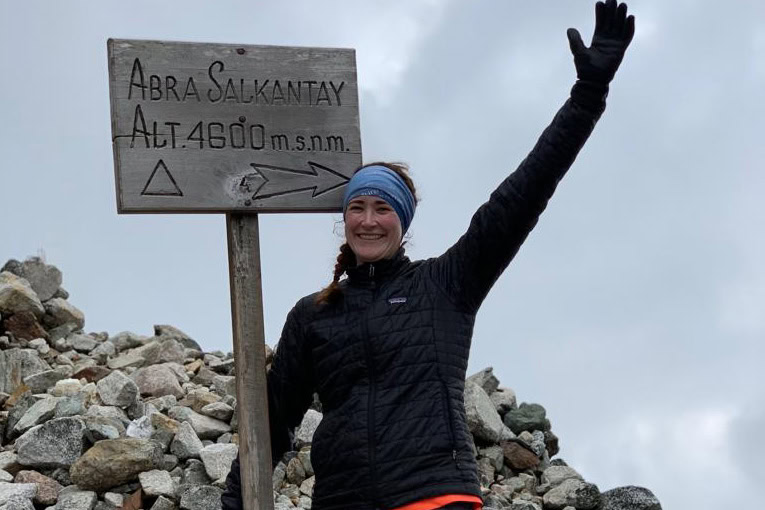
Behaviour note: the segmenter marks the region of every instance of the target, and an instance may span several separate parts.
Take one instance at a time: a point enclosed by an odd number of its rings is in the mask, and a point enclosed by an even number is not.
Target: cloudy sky
[[[650,487],[667,508],[718,509],[752,504],[756,485],[765,479],[761,433],[765,424],[765,347],[765,199],[763,120],[765,116],[765,4],[753,0],[736,2],[635,0],[629,4],[638,21],[635,39],[611,89],[608,109],[529,240],[488,297],[478,317],[469,371],[489,366],[524,401],[543,403],[561,440],[563,457],[603,490],[629,484]],[[89,331],[152,333],[152,324],[170,323],[188,332],[208,350],[232,350],[224,215],[116,215],[105,40],[109,37],[302,46],[350,47],[357,50],[363,159],[403,160],[411,164],[422,199],[407,252],[415,259],[440,254],[464,231],[471,215],[499,181],[517,166],[567,96],[575,75],[564,30],[577,26],[588,43],[594,22],[592,1],[561,2],[436,0],[288,2],[53,2],[0,0],[0,153],[0,260],[41,254],[62,270],[70,301],[85,312]],[[327,283],[340,240],[337,214],[285,215],[262,216],[261,241],[267,342],[275,343],[287,312],[297,299]]]

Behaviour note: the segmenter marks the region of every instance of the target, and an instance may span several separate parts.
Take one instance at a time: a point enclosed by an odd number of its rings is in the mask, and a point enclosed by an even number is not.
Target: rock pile
[[[157,324],[151,338],[131,333],[84,333],[84,314],[69,303],[59,270],[35,257],[22,262],[11,260],[0,271],[0,510],[113,510],[117,508],[163,510],[210,510],[220,508],[220,498],[238,443],[233,355],[217,351],[205,354],[197,342],[175,327]],[[539,510],[660,510],[660,504],[647,488],[623,487],[603,493],[560,459],[551,460],[558,452],[558,442],[542,405],[517,403],[513,390],[501,386],[489,367],[466,380],[465,406],[482,482],[486,509]],[[318,401],[307,413],[295,435],[297,451],[287,453],[274,470],[273,483],[276,510],[310,508],[314,477],[310,455],[312,435],[322,418]],[[266,346],[268,362],[272,351]]]

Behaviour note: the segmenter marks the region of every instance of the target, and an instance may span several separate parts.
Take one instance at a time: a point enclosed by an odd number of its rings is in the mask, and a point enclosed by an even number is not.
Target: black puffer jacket
[[[394,258],[353,268],[342,285],[343,298],[333,305],[316,305],[314,294],[301,299],[289,314],[268,377],[273,457],[276,462],[290,446],[289,431],[299,424],[316,390],[323,405],[324,418],[314,435],[311,456],[316,475],[313,510],[365,510],[388,509],[429,497],[451,493],[481,494],[464,408],[463,393],[475,314],[491,287],[517,252],[603,111],[606,89],[576,84],[566,102],[520,167],[500,184],[474,216],[466,233],[442,256],[412,263],[401,250]],[[232,466],[223,500],[224,509],[241,509],[238,458]]]

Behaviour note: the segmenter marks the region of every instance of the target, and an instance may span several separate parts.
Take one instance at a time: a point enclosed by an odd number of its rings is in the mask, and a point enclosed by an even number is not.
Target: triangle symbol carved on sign
[[[158,196],[183,196],[183,194],[169,170],[164,162],[160,159],[154,168],[145,185],[141,195]]]

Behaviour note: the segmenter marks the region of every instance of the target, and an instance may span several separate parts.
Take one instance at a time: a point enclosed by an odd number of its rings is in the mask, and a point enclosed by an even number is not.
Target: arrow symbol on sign
[[[275,166],[251,163],[257,175],[250,174],[243,179],[240,186],[250,191],[255,188],[252,199],[264,199],[311,190],[314,198],[347,184],[350,178],[325,166],[309,161],[310,170],[298,170]]]

